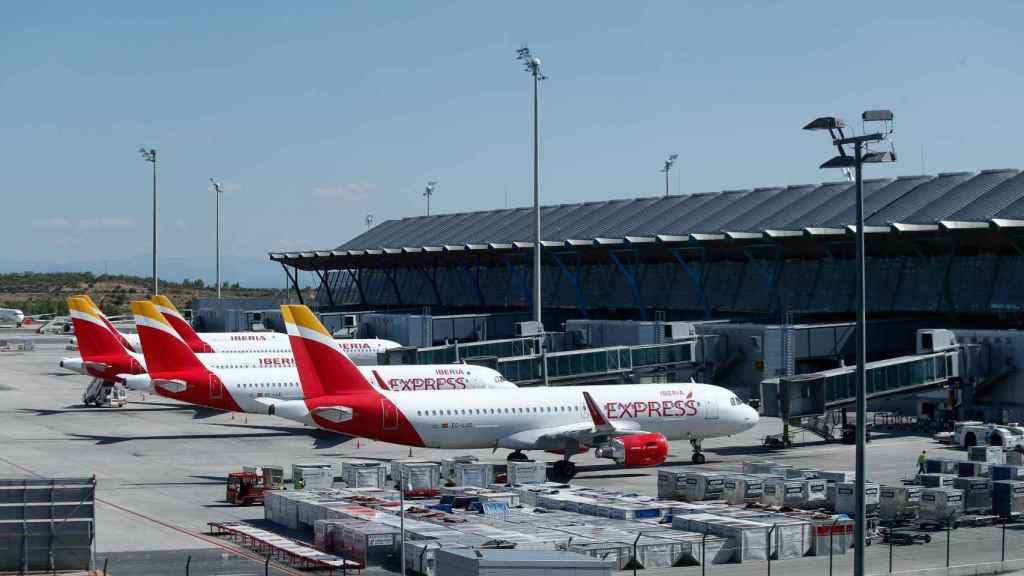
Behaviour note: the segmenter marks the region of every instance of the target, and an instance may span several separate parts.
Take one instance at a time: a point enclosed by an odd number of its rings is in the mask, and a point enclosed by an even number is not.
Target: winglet
[[[589,413],[594,423],[597,428],[610,428],[612,427],[608,419],[593,399],[589,392],[584,391],[583,394]]]

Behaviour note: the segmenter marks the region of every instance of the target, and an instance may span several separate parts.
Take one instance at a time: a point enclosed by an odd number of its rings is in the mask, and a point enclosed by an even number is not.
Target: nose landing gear
[[[519,450],[515,450],[507,455],[507,461],[512,462],[526,462],[530,461],[528,456]]]
[[[691,459],[692,463],[700,465],[705,463],[706,459],[705,455],[701,452],[701,439],[691,439],[690,442],[693,449],[693,453]]]

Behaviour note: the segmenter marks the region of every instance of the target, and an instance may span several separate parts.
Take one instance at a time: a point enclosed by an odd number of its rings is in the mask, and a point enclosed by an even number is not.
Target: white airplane
[[[195,404],[231,411],[267,413],[267,406],[263,399],[300,400],[304,397],[293,357],[277,355],[221,354],[197,354],[173,328],[169,321],[150,301],[131,302],[142,344],[146,374],[125,374],[121,376],[128,388],[145,391]],[[396,392],[435,391],[451,389],[495,388],[518,389],[498,372],[486,367],[471,365],[387,365],[374,367],[364,366],[358,368],[361,377],[368,384]]]
[[[166,296],[156,295],[151,298],[152,302],[195,353],[225,352],[252,352],[256,351],[286,353],[291,353],[287,335],[275,332],[229,332],[197,333]],[[339,344],[352,361],[360,365],[376,365],[378,361],[378,354],[401,345],[395,341],[376,339],[338,339]]]
[[[0,323],[13,323],[20,328],[25,319],[25,315],[21,310],[5,308],[0,308]]]
[[[366,382],[354,364],[339,351],[332,337],[307,307],[288,305],[281,308],[291,341],[305,400],[263,398],[267,412],[336,432],[403,445],[443,449],[504,448],[513,450],[508,460],[526,460],[523,450],[543,450],[564,456],[554,466],[555,477],[572,478],[576,471],[570,457],[595,447],[595,455],[625,466],[656,466],[666,461],[669,440],[689,439],[694,449],[693,463],[706,461],[700,449],[702,439],[732,435],[749,429],[758,422],[758,413],[725,388],[695,383],[538,387],[518,395],[499,390],[441,391],[434,394],[396,394]]]

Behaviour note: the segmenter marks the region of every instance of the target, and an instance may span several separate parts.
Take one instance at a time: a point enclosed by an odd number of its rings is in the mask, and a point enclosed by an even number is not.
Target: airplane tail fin
[[[179,312],[174,305],[171,300],[164,295],[160,294],[152,296],[151,300],[158,310],[190,347],[194,352],[201,353],[206,353],[213,352],[212,348],[209,344],[202,340],[192,327]]]
[[[139,352],[109,320],[95,302],[91,298],[88,294],[80,294],[73,297],[84,299],[92,308],[95,315],[115,337],[126,350],[133,352]]]
[[[191,349],[151,301],[131,301],[131,309],[133,313],[147,366],[151,373],[182,371],[193,369],[206,369]]]
[[[69,311],[80,353],[83,359],[88,361],[92,358],[100,356],[128,356],[126,349],[111,330],[109,330],[89,300],[79,297],[69,297],[67,300]]]
[[[378,390],[371,385],[352,362],[340,349],[334,339],[309,308],[303,305],[281,305],[282,315],[285,323],[306,399],[324,395],[334,395],[358,393],[369,393],[380,394]]]

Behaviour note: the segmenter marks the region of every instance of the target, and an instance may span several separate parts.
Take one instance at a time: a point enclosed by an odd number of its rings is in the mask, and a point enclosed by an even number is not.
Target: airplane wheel
[[[515,451],[507,455],[507,461],[522,462],[526,462],[530,460],[527,455],[519,451]]]
[[[564,481],[570,481],[576,474],[576,465],[570,461],[562,460],[558,460],[552,466],[552,471],[553,475],[557,480]]]
[[[706,458],[704,454],[699,452],[694,452],[691,459],[692,463],[700,465],[706,463]]]

